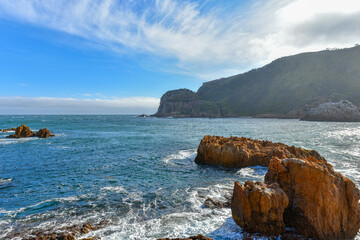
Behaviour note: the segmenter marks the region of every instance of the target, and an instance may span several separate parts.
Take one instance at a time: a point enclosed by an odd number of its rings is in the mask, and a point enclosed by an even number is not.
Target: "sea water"
[[[103,239],[153,239],[163,237],[186,237],[192,235],[203,234],[216,240],[241,239],[243,232],[232,220],[230,209],[209,209],[204,206],[204,202],[208,197],[222,201],[227,194],[231,193],[234,181],[244,182],[247,180],[262,181],[267,169],[263,167],[255,167],[240,169],[228,169],[196,165],[194,161],[198,144],[204,135],[239,136],[272,141],[309,149],[315,149],[331,163],[335,169],[354,181],[358,187],[360,183],[360,123],[307,122],[294,120],[238,118],[234,119],[148,118],[137,118],[133,116],[94,115],[88,116],[53,116],[0,116],[0,128],[14,127],[24,124],[35,130],[46,127],[57,136],[49,139],[30,138],[26,139],[5,139],[10,133],[0,133],[0,240],[19,232],[25,234],[54,227],[68,226],[90,222],[110,221],[107,226],[81,237],[99,236]]]

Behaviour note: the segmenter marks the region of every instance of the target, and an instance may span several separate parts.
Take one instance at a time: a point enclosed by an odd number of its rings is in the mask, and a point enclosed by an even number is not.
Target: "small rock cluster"
[[[21,240],[73,240],[77,239],[84,240],[91,240],[100,239],[99,237],[83,238],[79,238],[81,235],[89,233],[89,232],[97,230],[107,225],[109,223],[106,221],[101,221],[100,223],[96,224],[92,224],[88,223],[81,225],[75,225],[67,227],[64,227],[60,229],[49,231],[37,231],[30,234],[32,237],[24,238]]]
[[[34,137],[45,138],[54,137],[55,135],[50,133],[50,132],[47,128],[41,129],[38,132],[34,133],[34,132],[30,130],[30,128],[23,124],[21,126],[16,128],[3,129],[0,131],[5,132],[7,132],[13,130],[15,130],[15,134],[10,135],[5,138],[21,138]]]

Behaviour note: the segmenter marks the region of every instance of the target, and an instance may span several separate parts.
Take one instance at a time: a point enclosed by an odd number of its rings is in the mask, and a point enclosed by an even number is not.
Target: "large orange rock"
[[[353,182],[339,173],[335,172],[330,164],[310,156],[308,159],[283,159],[273,158],[270,163],[265,179],[266,183],[278,183],[285,192],[289,198],[289,206],[284,213],[284,220],[287,226],[293,226],[302,234],[307,237],[318,239],[347,239],[355,237],[360,227],[360,206],[359,202],[360,196],[360,192],[355,186]]]
[[[277,183],[271,184],[266,184],[262,182],[257,182],[247,181],[243,187],[239,182],[235,182],[231,206],[232,214],[234,221],[246,231],[252,233],[258,233],[270,235],[279,235],[285,231],[285,225],[283,219],[283,214],[284,210],[288,205],[289,201],[287,196]]]
[[[285,158],[306,158],[310,156],[314,156],[318,159],[325,161],[325,160],[319,153],[314,150],[307,150],[290,146],[280,143],[274,143],[267,141],[255,140],[243,137],[242,138],[236,137],[225,138],[218,136],[212,136],[206,135],[201,141],[198,147],[195,162],[198,164],[203,164],[233,168],[240,168],[259,165],[266,167],[268,166],[272,157],[275,156],[282,159]]]
[[[35,133],[31,131],[30,128],[23,124],[21,126],[16,128],[15,133],[15,134],[7,136],[7,138],[21,138],[32,137],[34,134]]]

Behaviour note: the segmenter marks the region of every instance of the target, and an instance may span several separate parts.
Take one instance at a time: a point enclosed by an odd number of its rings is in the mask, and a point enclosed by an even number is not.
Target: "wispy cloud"
[[[0,97],[0,114],[136,114],[143,113],[150,114],[155,113],[160,101],[158,98],[144,97],[118,98],[108,99],[87,99],[65,98],[41,97],[35,97],[31,98],[23,97]]]
[[[350,46],[356,43],[356,39],[360,39],[360,32],[358,28],[360,5],[357,0],[267,0],[255,0],[251,6],[244,8],[230,2],[206,1],[203,5],[196,1],[164,0],[144,1],[100,0],[67,1],[49,0],[1,0],[0,5],[0,17],[22,21],[54,29],[78,36],[101,45],[113,51],[122,53],[127,51],[143,53],[173,61],[160,62],[157,68],[169,71],[176,71],[207,78],[216,75],[236,72],[265,63],[276,58],[305,51],[318,50],[328,47],[341,47]]]

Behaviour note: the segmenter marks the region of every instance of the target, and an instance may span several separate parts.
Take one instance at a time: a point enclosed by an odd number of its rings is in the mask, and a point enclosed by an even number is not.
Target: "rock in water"
[[[35,134],[30,130],[30,128],[23,124],[21,126],[16,128],[15,133],[15,134],[7,136],[7,138],[22,138],[31,137]]]
[[[267,141],[253,140],[253,139],[234,137],[227,138],[216,136],[212,136],[206,135],[201,141],[198,147],[195,162],[198,164],[202,164],[227,167],[232,168],[240,168],[260,165],[266,167],[268,166],[272,157],[275,156],[282,159],[285,158],[306,158],[310,156],[314,156],[318,159],[325,160],[319,153],[314,150],[307,150],[290,146],[280,143],[274,143]]]
[[[283,214],[284,210],[288,205],[289,201],[287,196],[277,183],[273,184],[266,184],[262,182],[257,182],[247,181],[243,187],[239,182],[235,182],[233,196],[231,205],[233,220],[246,231],[252,233],[258,233],[270,235],[279,235],[285,231],[285,225],[283,219]]]
[[[192,236],[187,238],[160,238],[156,240],[212,240],[214,239],[210,238],[204,236],[200,234],[196,236]]]
[[[45,129],[41,129],[37,132],[36,132],[34,136],[41,138],[47,138],[56,136],[52,134],[51,134],[49,130],[46,127]]]
[[[339,173],[335,172],[330,164],[310,156],[308,159],[283,159],[273,158],[270,163],[265,179],[268,184],[273,183],[278,183],[280,187],[284,190],[289,199],[289,206],[284,213],[284,220],[287,226],[293,226],[302,234],[307,237],[318,239],[347,239],[354,238],[360,227],[360,206],[359,202],[360,196],[360,192],[355,186],[353,182]]]
[[[339,102],[329,102],[321,104],[317,107],[313,108],[308,112],[306,114],[301,120],[314,121],[323,121],[346,122],[360,122],[360,112],[357,106],[348,101],[344,100]]]

